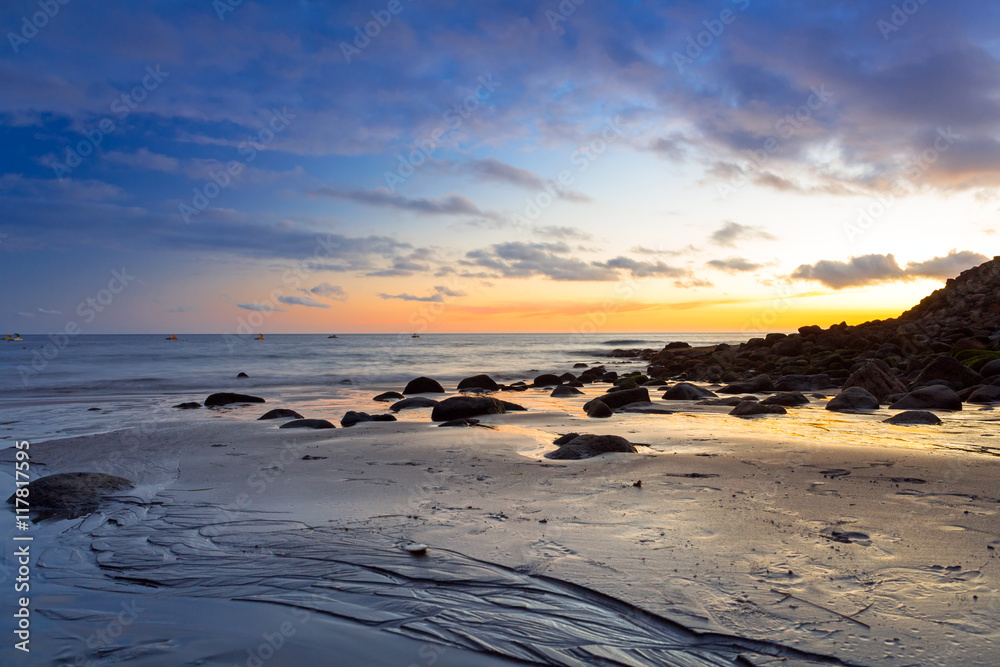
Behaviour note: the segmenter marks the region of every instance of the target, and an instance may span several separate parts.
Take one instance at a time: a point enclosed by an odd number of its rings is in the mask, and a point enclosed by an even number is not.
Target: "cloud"
[[[731,257],[724,260],[709,260],[706,264],[712,268],[731,273],[754,271],[764,266],[740,257]]]
[[[439,293],[430,296],[422,297],[412,295],[404,293],[396,295],[392,295],[384,293],[379,293],[378,296],[383,299],[387,300],[394,299],[406,301],[425,302],[431,302],[440,303],[444,301],[443,296]]]
[[[689,280],[678,280],[673,282],[674,286],[682,289],[701,288],[714,287],[714,283],[710,281],[702,279],[693,278]]]
[[[259,312],[285,312],[285,309],[279,307],[274,305],[262,303],[238,303],[237,306],[242,309]]]
[[[914,276],[944,279],[955,277],[963,271],[986,262],[989,258],[984,255],[970,251],[957,252],[954,248],[945,257],[936,257],[923,262],[912,262],[907,265],[906,272],[910,275]]]
[[[332,300],[341,301],[347,301],[348,296],[342,287],[331,285],[327,282],[324,282],[310,289],[309,292]]]
[[[823,260],[811,265],[801,265],[793,271],[790,277],[794,279],[816,281],[834,289],[840,289],[883,282],[921,278],[935,278],[942,279],[954,277],[964,270],[982,263],[988,258],[976,252],[952,250],[947,256],[934,258],[921,262],[910,262],[904,271],[892,254],[882,255],[874,254],[850,258],[847,262]]]
[[[188,313],[201,312],[201,310],[198,306],[194,305],[185,305],[171,308],[167,311],[170,313]]]
[[[543,227],[537,227],[532,231],[535,235],[560,239],[581,240],[588,240],[592,239],[592,235],[577,228],[565,226],[545,226]]]
[[[564,243],[538,243],[508,242],[494,245],[487,249],[469,251],[460,263],[467,266],[479,266],[495,271],[501,276],[515,278],[524,278],[542,275],[557,281],[612,281],[618,279],[618,272],[612,269],[564,255],[570,252],[570,248]]]
[[[450,194],[440,198],[408,198],[384,188],[378,188],[374,190],[342,190],[330,187],[324,187],[309,191],[309,194],[322,195],[378,207],[391,208],[408,211],[423,215],[469,215],[493,218],[498,216],[494,213],[481,211],[476,204],[466,197],[458,194]]]
[[[61,311],[49,309],[42,308],[38,308],[38,312],[42,314],[49,315],[60,315]]]
[[[180,161],[176,158],[152,152],[145,147],[141,147],[133,153],[126,153],[119,151],[109,151],[102,156],[104,160],[130,167],[169,173],[178,173],[180,169]]]
[[[769,240],[776,240],[776,237],[758,227],[744,225],[730,221],[726,221],[716,230],[710,236],[710,240],[713,244],[726,247],[733,247],[737,241],[758,239]]]
[[[503,162],[493,157],[470,161],[467,165],[475,174],[486,180],[512,184],[520,187],[537,191],[547,190],[558,193],[558,198],[580,203],[586,203],[593,200],[586,195],[566,188],[556,181],[545,179],[530,170],[513,166]]]
[[[460,297],[467,295],[463,292],[458,290],[454,290],[449,288],[445,286],[435,286],[434,290],[439,294],[450,297]]]
[[[327,304],[322,303],[310,297],[292,296],[279,296],[277,300],[281,303],[288,305],[299,305],[307,307],[320,308],[327,308],[331,307]]]
[[[658,261],[656,262],[645,262],[636,260],[622,256],[618,256],[601,264],[603,266],[612,269],[620,269],[629,271],[635,277],[671,277],[675,278],[689,276],[688,270],[670,266]]]

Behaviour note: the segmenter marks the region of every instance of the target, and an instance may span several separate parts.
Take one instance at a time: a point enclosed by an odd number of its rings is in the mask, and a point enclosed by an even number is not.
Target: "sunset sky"
[[[2,5],[0,213],[0,333],[50,333],[75,322],[84,333],[507,331],[771,331],[896,315],[961,271],[1000,253],[997,216],[1000,200],[1000,4],[968,1],[802,2],[727,0],[712,2],[446,2],[433,0],[118,2],[9,0]]]

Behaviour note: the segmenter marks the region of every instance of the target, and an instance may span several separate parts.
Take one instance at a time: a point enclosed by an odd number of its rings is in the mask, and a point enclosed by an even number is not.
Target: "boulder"
[[[303,419],[304,417],[296,411],[289,409],[278,408],[269,411],[257,419],[260,420],[287,419]]]
[[[934,413],[925,411],[904,411],[884,420],[883,423],[895,425],[939,425],[943,423]]]
[[[460,391],[464,389],[480,389],[490,391],[499,391],[500,387],[492,378],[485,374],[481,374],[466,378],[460,381],[457,388]]]
[[[969,403],[986,404],[1000,402],[1000,386],[990,385],[984,385],[973,392],[965,401]]]
[[[709,399],[698,402],[698,405],[723,406],[735,407],[745,400],[750,400],[743,397],[734,397]],[[754,396],[752,400],[758,400]]]
[[[800,391],[813,391],[824,388],[836,386],[837,383],[827,374],[814,374],[808,375],[794,374],[782,376],[774,384],[773,390],[781,392]]]
[[[610,418],[613,414],[613,410],[600,400],[595,398],[584,406],[588,417],[593,418]]]
[[[502,402],[494,398],[473,396],[457,396],[443,400],[433,407],[431,419],[436,422],[442,422],[488,414],[505,414],[506,410]]]
[[[241,372],[237,375],[237,379],[245,378],[249,378],[249,377],[245,372]]]
[[[697,400],[716,397],[717,394],[709,390],[687,382],[682,382],[668,388],[664,393],[662,397],[663,400]]]
[[[587,368],[588,364],[580,362],[573,365],[573,368]]]
[[[395,416],[386,414],[371,415],[365,412],[348,411],[341,420],[341,427],[349,427],[362,422],[392,422],[397,421]]]
[[[236,403],[266,403],[265,399],[258,397],[244,394],[223,392],[221,393],[215,393],[207,397],[203,404],[207,407],[218,407]]]
[[[791,407],[805,405],[810,402],[808,398],[800,392],[783,392],[772,395],[762,401],[761,404],[767,406],[780,406]]]
[[[480,424],[479,420],[470,418],[460,418],[451,420],[438,424],[439,427],[470,427]]]
[[[562,385],[554,388],[549,397],[568,397],[580,395],[584,393],[578,389],[566,385]]]
[[[614,452],[637,453],[636,449],[629,441],[622,437],[611,435],[604,435],[582,434],[568,441],[556,450],[545,455],[548,459],[561,460],[576,460],[589,458],[606,453]]]
[[[861,387],[876,397],[880,403],[885,402],[890,395],[906,391],[906,385],[894,375],[890,367],[883,361],[879,359],[868,359],[863,362],[862,366],[852,373],[844,383],[844,388],[855,387]]]
[[[952,389],[942,385],[932,385],[919,388],[907,394],[889,406],[893,410],[931,410],[936,409],[958,411],[962,410],[962,401]]]
[[[803,350],[803,343],[800,337],[795,336],[791,336],[783,339],[774,344],[771,348],[773,353],[782,356],[796,357],[802,354]]]
[[[382,402],[399,400],[405,398],[404,395],[398,392],[385,392],[374,397],[372,400]]]
[[[336,426],[327,420],[319,419],[297,419],[297,420],[286,422],[278,428],[285,429],[301,428],[316,429],[332,429]]]
[[[500,402],[504,408],[507,412],[520,411],[527,411],[527,409],[521,405],[506,401],[501,400]]]
[[[650,398],[647,387],[640,387],[636,388],[609,392],[593,400],[599,400],[613,410],[633,402],[649,402]]]
[[[719,393],[732,394],[755,393],[769,392],[774,390],[774,386],[769,376],[763,374],[755,377],[747,381],[733,383],[719,389]]]
[[[961,389],[981,383],[983,376],[950,356],[942,356],[935,359],[923,369],[915,380],[915,384],[928,383],[938,380],[943,380],[948,382],[956,388]]]
[[[786,409],[780,405],[765,405],[763,402],[746,400],[740,402],[729,414],[733,416],[746,417],[763,414],[787,414]]]
[[[197,409],[202,407],[200,403],[194,402],[186,402],[179,404],[172,406],[178,409]]]
[[[563,384],[563,380],[559,377],[553,374],[544,374],[536,377],[533,382],[533,386],[538,387],[556,386]]]
[[[435,380],[425,377],[419,377],[412,380],[407,384],[402,393],[406,395],[410,394],[429,393],[445,393],[442,385]]]
[[[96,509],[100,501],[105,497],[116,492],[134,489],[134,484],[127,479],[103,473],[87,472],[72,472],[48,475],[29,482],[27,500],[31,509],[60,510],[73,512],[76,516]],[[7,503],[14,504],[16,500],[16,492],[7,499]]]
[[[989,361],[979,369],[979,373],[985,378],[991,378],[1000,375],[1000,359],[994,359]]]
[[[574,432],[562,435],[557,438],[553,440],[553,444],[559,446],[567,443],[573,439],[579,436],[581,434]]]
[[[858,411],[877,410],[880,404],[877,398],[867,390],[861,387],[855,386],[843,390],[826,405],[827,410],[839,412],[851,412]]]
[[[395,412],[407,409],[413,409],[433,407],[437,405],[438,401],[424,397],[413,397],[404,399],[392,404],[389,409]]]

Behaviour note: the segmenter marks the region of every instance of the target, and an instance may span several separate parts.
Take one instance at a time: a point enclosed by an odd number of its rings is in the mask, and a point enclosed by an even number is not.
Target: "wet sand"
[[[1000,495],[995,418],[990,410],[943,414],[941,427],[896,427],[878,423],[892,413],[849,415],[826,412],[820,399],[785,416],[738,419],[722,408],[653,400],[677,413],[665,415],[618,414],[607,420],[586,419],[581,404],[601,390],[589,386],[584,397],[553,399],[539,389],[502,395],[531,410],[480,418],[489,428],[437,428],[426,410],[403,411],[397,423],[369,423],[331,431],[290,431],[253,419],[271,407],[292,407],[309,416],[339,420],[343,406],[268,399],[268,405],[181,414],[145,428],[32,444],[32,460],[46,472],[99,470],[133,479],[139,486],[90,517],[36,524],[43,594],[37,601],[39,646],[66,660],[136,653],[138,662],[170,665],[203,658],[210,664],[249,664],[254,641],[303,613],[312,615],[264,664],[303,664],[312,649],[338,655],[356,649],[371,664],[446,664],[447,646],[454,664],[476,664],[489,653],[500,658],[558,664],[731,664],[739,658],[754,664],[993,665],[1000,646]],[[543,459],[556,436],[570,431],[620,435],[650,447],[579,461]],[[108,645],[87,647],[87,637],[125,597],[150,608]],[[364,388],[351,397],[351,408],[381,413],[388,405],[363,400],[384,388]],[[399,548],[412,541],[429,545],[426,557],[413,556]]]

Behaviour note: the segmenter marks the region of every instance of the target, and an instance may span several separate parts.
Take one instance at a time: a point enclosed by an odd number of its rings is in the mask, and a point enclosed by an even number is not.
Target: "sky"
[[[365,0],[328,2],[7,0],[0,10],[6,40],[0,48],[0,276],[2,333],[555,332],[778,331],[895,316],[962,271],[1000,254],[997,215],[1000,204],[1000,5],[972,0],[883,2],[734,0],[675,2]]]

